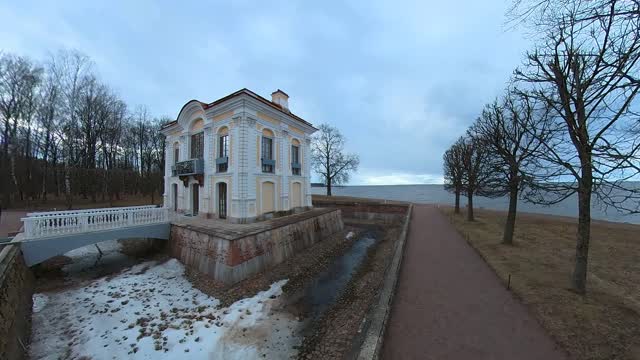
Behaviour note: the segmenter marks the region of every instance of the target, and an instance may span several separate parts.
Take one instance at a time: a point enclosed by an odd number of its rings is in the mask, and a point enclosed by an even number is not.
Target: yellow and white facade
[[[210,103],[191,100],[181,110],[176,121],[167,124],[161,129],[166,138],[164,205],[179,213],[209,218],[226,218],[233,222],[250,222],[263,214],[311,206],[310,179],[311,163],[311,135],[318,129],[289,111],[288,95],[280,90],[274,92],[270,101],[247,89],[243,89]]]

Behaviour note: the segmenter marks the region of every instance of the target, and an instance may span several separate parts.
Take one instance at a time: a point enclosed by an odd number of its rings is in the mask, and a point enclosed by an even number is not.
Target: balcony
[[[262,166],[262,172],[265,173],[274,173],[275,165],[275,160],[262,158],[261,160]]]
[[[299,163],[291,163],[292,173],[292,175],[301,175],[301,164]]]
[[[220,157],[216,159],[216,172],[220,173],[227,172],[228,168],[228,157],[226,156],[222,157]]]
[[[184,176],[204,174],[204,159],[200,158],[191,159],[184,161],[178,162],[172,166],[172,176]]]

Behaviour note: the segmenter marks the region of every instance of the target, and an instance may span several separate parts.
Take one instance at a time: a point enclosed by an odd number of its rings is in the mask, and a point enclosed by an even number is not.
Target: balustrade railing
[[[157,205],[145,205],[141,206],[117,207],[86,209],[69,210],[59,211],[35,212],[31,213],[27,213],[27,217],[34,217],[53,216],[66,215],[86,213],[104,213],[115,212],[123,210],[147,209],[152,208],[157,208]]]
[[[114,229],[125,227],[167,222],[169,221],[169,213],[168,208],[160,208],[153,206],[145,206],[141,207],[115,208],[100,209],[69,211],[58,212],[53,214],[39,215],[35,213],[22,219],[24,226],[25,239],[31,239],[72,234]]]

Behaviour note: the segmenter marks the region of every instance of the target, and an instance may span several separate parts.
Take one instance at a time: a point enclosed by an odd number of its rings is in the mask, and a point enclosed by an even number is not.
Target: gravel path
[[[382,355],[385,359],[540,359],[566,359],[565,355],[555,344],[525,307],[507,291],[490,268],[456,231],[446,218],[434,206],[415,206],[396,294],[386,333]]]

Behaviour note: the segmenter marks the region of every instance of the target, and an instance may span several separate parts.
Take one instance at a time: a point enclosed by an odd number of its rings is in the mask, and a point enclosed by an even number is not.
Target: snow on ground
[[[195,289],[184,276],[184,267],[175,258],[164,263],[146,262],[132,267],[114,276],[97,279],[83,286],[51,293],[34,295],[33,329],[30,350],[31,359],[80,358],[84,356],[93,359],[215,359],[292,358],[301,339],[296,336],[302,325],[289,314],[278,310],[279,298],[286,280],[275,282],[268,290],[238,301],[227,308],[218,308],[219,301]]]
[[[45,307],[48,302],[48,298],[46,295],[42,294],[34,294],[33,297],[33,311],[34,313],[38,312],[43,308]]]

